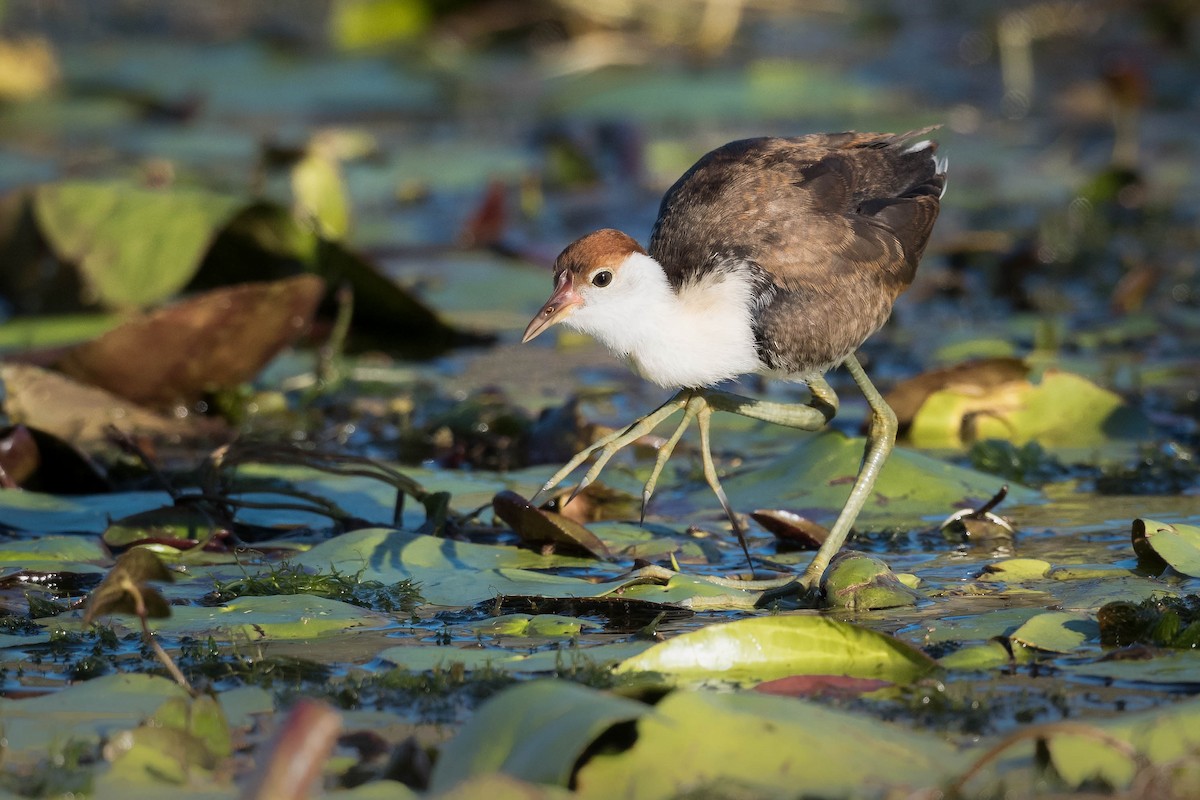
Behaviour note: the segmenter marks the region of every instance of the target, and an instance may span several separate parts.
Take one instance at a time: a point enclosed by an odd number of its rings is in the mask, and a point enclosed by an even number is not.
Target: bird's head
[[[522,341],[528,342],[553,325],[563,323],[572,328],[594,334],[604,334],[607,328],[620,325],[623,317],[633,312],[638,306],[637,298],[645,296],[645,282],[649,269],[662,271],[634,239],[615,229],[603,229],[590,234],[569,245],[557,258],[554,269],[555,288],[553,293],[527,326]]]

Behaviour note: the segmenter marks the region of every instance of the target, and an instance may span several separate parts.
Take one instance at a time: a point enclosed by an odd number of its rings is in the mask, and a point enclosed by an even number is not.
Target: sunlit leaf
[[[638,702],[558,680],[542,680],[511,687],[486,703],[441,750],[431,780],[431,791],[445,790],[470,777],[498,771],[520,779],[565,787],[580,756],[602,733],[616,724],[633,720],[652,712],[650,707]]]
[[[1180,524],[1173,525],[1146,519],[1134,519],[1132,529],[1133,547],[1139,558],[1152,564],[1167,564],[1180,573],[1194,577],[1200,577],[1200,526]]]
[[[745,619],[680,634],[620,664],[617,673],[656,672],[684,681],[711,678],[742,681],[759,681],[798,674],[839,675],[907,682],[936,669],[936,663],[922,652],[894,637],[852,624],[823,617],[796,614]]]
[[[1059,653],[1070,653],[1086,642],[1099,640],[1099,627],[1095,621],[1086,616],[1065,612],[1045,612],[1029,619],[1010,635],[1011,641],[1040,650]]]
[[[291,179],[295,207],[294,213],[300,222],[313,224],[322,237],[335,241],[345,239],[350,230],[351,222],[350,200],[336,160],[319,150],[312,150],[292,168]]]
[[[914,417],[909,437],[913,443],[923,447],[958,446],[985,439],[1006,439],[1018,444],[1035,441],[1044,446],[1088,446],[1102,444],[1115,439],[1141,440],[1150,433],[1150,423],[1143,413],[1129,405],[1116,393],[1100,387],[1080,375],[1052,370],[1046,372],[1039,383],[1016,381],[1004,383],[984,394],[953,388],[942,389],[929,396]]]
[[[129,183],[62,182],[42,185],[35,193],[35,212],[45,235],[60,258],[78,265],[84,279],[86,300],[117,308],[146,306],[174,295],[188,283],[217,232],[243,202],[238,199],[197,189],[145,189]]]
[[[963,767],[964,755],[937,735],[804,701],[749,692],[733,693],[674,691],[638,720],[636,740],[629,751],[595,756],[580,769],[575,782],[581,798],[627,798],[631,800],[663,800],[710,789],[724,796],[769,797],[856,797],[868,786],[936,786]]]
[[[854,610],[864,610],[890,608],[915,605],[921,598],[920,594],[902,583],[884,561],[873,556],[845,549],[836,555],[822,576],[820,583],[825,604],[830,607]]]

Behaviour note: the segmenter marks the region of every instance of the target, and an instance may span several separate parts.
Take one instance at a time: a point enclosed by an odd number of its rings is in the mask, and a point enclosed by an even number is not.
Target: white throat
[[[602,288],[588,286],[581,291],[585,302],[563,321],[566,326],[591,335],[619,356],[627,357],[642,377],[665,387],[699,387],[713,384],[762,369],[755,345],[752,324],[752,312],[757,306],[752,285],[745,274],[732,270],[685,287],[678,293],[671,287],[659,263],[646,254],[633,253],[620,265],[610,286]]]

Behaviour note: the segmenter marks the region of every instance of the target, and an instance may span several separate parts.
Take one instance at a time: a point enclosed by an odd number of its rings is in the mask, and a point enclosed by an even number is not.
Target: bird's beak
[[[530,322],[524,332],[522,343],[528,342],[550,327],[560,322],[568,316],[575,308],[583,303],[583,299],[575,290],[568,274],[563,273],[554,292]]]

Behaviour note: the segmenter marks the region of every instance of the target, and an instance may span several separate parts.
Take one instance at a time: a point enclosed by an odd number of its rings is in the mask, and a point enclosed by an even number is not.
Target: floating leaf
[[[863,795],[866,786],[936,786],[963,768],[964,755],[938,735],[801,700],[748,692],[734,693],[674,691],[638,720],[635,743],[627,752],[597,755],[581,767],[576,777],[576,790],[581,798],[625,798],[629,800],[654,800],[702,794],[707,787],[723,796],[766,797],[842,797]]]
[[[907,682],[936,669],[936,663],[922,652],[894,637],[848,623],[823,617],[797,614],[746,619],[680,634],[621,664],[616,669],[617,673],[658,672],[683,680],[714,678],[741,681],[760,681],[797,674],[836,675]]]
[[[1040,559],[1024,558],[1015,558],[995,562],[984,567],[979,576],[979,580],[990,581],[1025,582],[1041,580],[1047,577],[1051,566],[1049,562]]]
[[[751,512],[751,517],[780,541],[798,549],[807,550],[817,550],[828,537],[829,529],[801,515],[783,509],[761,509]]]
[[[101,584],[91,593],[83,620],[84,624],[89,624],[99,616],[111,614],[132,614],[144,619],[151,618],[162,619],[170,616],[170,606],[157,589],[149,586],[150,582],[170,582],[174,580],[173,575],[155,554],[145,549],[135,548],[120,556]]]
[[[1178,572],[1193,577],[1200,577],[1200,526],[1179,524],[1175,525],[1144,519],[1134,519],[1132,526],[1132,545],[1140,561],[1152,565],[1161,572],[1162,565],[1169,565]]]
[[[1050,369],[1036,385],[1026,381],[1005,382],[984,394],[953,388],[944,389],[931,394],[914,417],[908,438],[922,447],[959,446],[983,439],[1005,439],[1020,445],[1034,440],[1044,446],[1092,446],[1118,439],[1138,440],[1150,435],[1150,423],[1144,414],[1130,406],[1117,394],[1102,388],[1081,376]]]
[[[1011,641],[1040,650],[1059,653],[1070,653],[1089,640],[1097,640],[1099,636],[1099,627],[1095,621],[1086,616],[1065,612],[1047,612],[1031,618],[1010,635]]]
[[[766,507],[782,504],[813,516],[809,509],[822,509],[834,516],[845,503],[862,459],[864,440],[829,431],[813,436],[788,431],[780,435],[795,436],[797,445],[778,458],[753,470],[742,471],[723,481],[728,496],[735,505]],[[985,500],[994,496],[1002,481],[996,477],[950,464],[914,451],[898,448],[889,457],[859,518],[863,523],[884,522],[888,525],[923,524],[926,516],[962,506],[977,507]],[[1017,504],[1038,502],[1041,494],[1025,487],[1011,486],[1008,497]],[[712,503],[703,490],[694,492],[694,503]]]
[[[1014,661],[1013,653],[1001,642],[993,640],[983,644],[972,645],[959,649],[941,658],[937,661],[942,668],[957,670],[986,670],[1010,664]]]
[[[137,402],[162,406],[195,400],[207,393],[235,386],[254,377],[271,358],[305,331],[326,289],[323,281],[313,276],[302,276],[269,283],[250,283],[210,291],[127,322],[92,341],[71,348],[59,364],[59,368],[73,378]]]
[[[238,199],[195,189],[148,190],[125,182],[62,182],[39,186],[34,195],[34,208],[40,226],[59,257],[80,267],[89,301],[116,308],[148,306],[178,293],[191,279],[215,235],[242,203]]]
[[[825,605],[829,607],[853,610],[865,610],[891,608],[914,605],[921,599],[921,595],[901,582],[884,561],[857,551],[843,550],[834,556],[821,578],[821,588]]]
[[[470,777],[497,771],[532,782],[567,786],[572,771],[583,752],[606,730],[619,723],[630,721],[652,712],[649,707],[641,703],[559,680],[540,680],[507,689],[482,706],[451,741],[442,747],[429,785],[432,792],[445,790]]]

